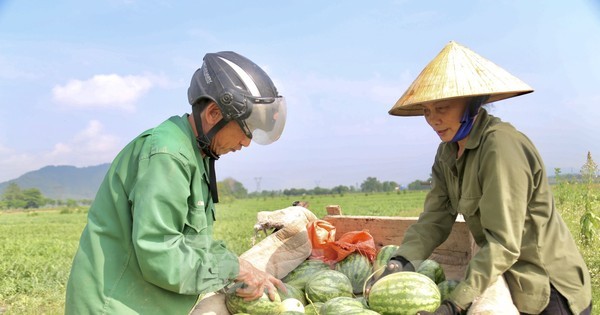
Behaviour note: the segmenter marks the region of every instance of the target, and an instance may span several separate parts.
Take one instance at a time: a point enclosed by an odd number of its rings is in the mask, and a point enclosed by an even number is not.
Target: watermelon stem
[[[318,315],[320,315],[319,309],[315,306],[313,302],[308,296],[309,295],[305,293],[305,296],[307,300],[315,310],[317,314]]]

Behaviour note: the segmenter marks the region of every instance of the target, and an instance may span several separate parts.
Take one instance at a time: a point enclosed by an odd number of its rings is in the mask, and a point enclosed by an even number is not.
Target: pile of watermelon
[[[266,294],[256,301],[246,302],[235,295],[236,286],[231,287],[226,295],[226,306],[232,314],[315,314],[323,315],[338,314],[358,315],[365,314],[415,314],[419,310],[435,311],[442,301],[454,288],[459,281],[446,280],[442,267],[433,260],[427,260],[421,263],[416,272],[402,272],[392,274],[379,279],[372,287],[367,298],[362,295],[366,282],[374,275],[379,275],[383,267],[398,247],[393,245],[381,247],[374,262],[358,252],[353,253],[332,267],[320,260],[306,260],[282,279],[287,289],[287,295],[280,291],[280,299],[271,302]]]

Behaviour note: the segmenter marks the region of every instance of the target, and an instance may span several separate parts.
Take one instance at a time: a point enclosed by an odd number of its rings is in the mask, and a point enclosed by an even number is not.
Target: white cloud
[[[135,103],[152,88],[156,85],[164,85],[166,81],[164,78],[152,75],[132,75],[122,76],[115,74],[99,74],[87,80],[70,80],[66,84],[55,86],[52,90],[53,98],[55,102],[68,106],[82,108],[114,108],[131,111],[135,110]]]
[[[16,150],[0,145],[0,182],[16,178],[29,171],[33,171],[48,165],[71,165],[80,167],[105,163],[112,161],[122,146],[118,137],[105,133],[102,125],[99,121],[91,120],[86,127],[71,138],[65,141],[56,143],[50,151],[38,153],[18,152]]]
[[[93,120],[88,123],[86,128],[77,134],[71,139],[65,143],[57,143],[51,152],[45,154],[47,160],[55,160],[54,164],[85,165],[90,165],[104,163],[112,160],[120,146],[118,137],[104,133],[102,124],[98,120]]]

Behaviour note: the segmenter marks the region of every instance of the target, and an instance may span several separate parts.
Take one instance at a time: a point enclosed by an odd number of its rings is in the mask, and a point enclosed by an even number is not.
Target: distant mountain
[[[35,171],[29,172],[15,179],[0,183],[0,193],[3,192],[10,182],[14,182],[22,189],[35,188],[39,189],[44,196],[48,198],[65,200],[70,199],[80,200],[83,199],[94,199],[96,193],[110,165],[109,163],[99,165],[79,168],[74,166],[47,166]]]

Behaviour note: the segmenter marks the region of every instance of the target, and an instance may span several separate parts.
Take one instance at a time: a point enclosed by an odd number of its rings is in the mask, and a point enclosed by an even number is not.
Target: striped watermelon
[[[438,284],[438,289],[440,290],[441,298],[442,301],[447,299],[448,297],[456,287],[458,285],[459,281],[457,280],[447,279]]]
[[[354,295],[362,293],[365,282],[372,272],[372,265],[367,257],[357,252],[353,252],[344,259],[335,265],[335,270],[343,273],[349,278],[352,285]]]
[[[360,301],[364,308],[368,308],[368,306],[367,302],[366,297],[365,297],[361,295],[356,297],[355,296],[355,300]]]
[[[321,260],[315,259],[308,259],[303,262],[282,279],[283,282],[294,286],[303,290],[305,286],[307,281],[315,274],[319,271],[326,270],[331,270],[330,266]]]
[[[287,293],[285,293],[281,290],[278,289],[278,292],[282,300],[284,300],[288,298],[293,298],[299,300],[304,306],[308,302],[306,302],[304,290],[296,287],[287,283],[283,283],[287,290]]]
[[[325,302],[335,297],[345,296],[348,297],[352,297],[352,285],[348,277],[339,271],[331,270],[324,270],[319,272],[310,278],[305,287],[305,293],[309,302]]]
[[[353,311],[357,310],[361,310],[364,308],[362,302],[359,301],[351,297],[336,297],[331,299],[324,303],[320,309],[319,314],[322,315],[335,315],[346,314]]]
[[[372,287],[368,297],[368,304],[371,309],[383,315],[393,314],[402,315],[413,315],[420,311],[426,311],[433,312],[438,308],[441,303],[441,299],[439,290],[437,286],[431,279],[424,275],[416,272],[409,272],[408,271],[390,274],[378,280]]]
[[[369,309],[353,309],[343,314],[344,315],[380,315],[379,313]]]
[[[275,301],[271,301],[266,293],[266,292],[258,299],[251,301],[244,301],[242,297],[240,297],[236,294],[236,290],[242,286],[243,282],[238,282],[230,287],[225,294],[225,304],[230,313],[234,314],[241,313],[246,313],[258,315],[266,315],[279,314],[284,310],[279,295],[276,295]]]
[[[311,303],[306,305],[305,308],[305,314],[315,315],[319,315],[320,311],[320,309],[324,303],[322,302],[314,302],[316,303]]]
[[[419,266],[416,271],[417,272],[425,275],[432,279],[436,284],[440,283],[445,280],[445,274],[443,269],[439,263],[434,260],[426,259]]]
[[[376,280],[383,272],[385,267],[389,261],[394,255],[397,250],[398,250],[399,246],[395,245],[387,245],[380,248],[377,254],[375,261],[373,263],[373,267],[375,272],[374,276]]]

